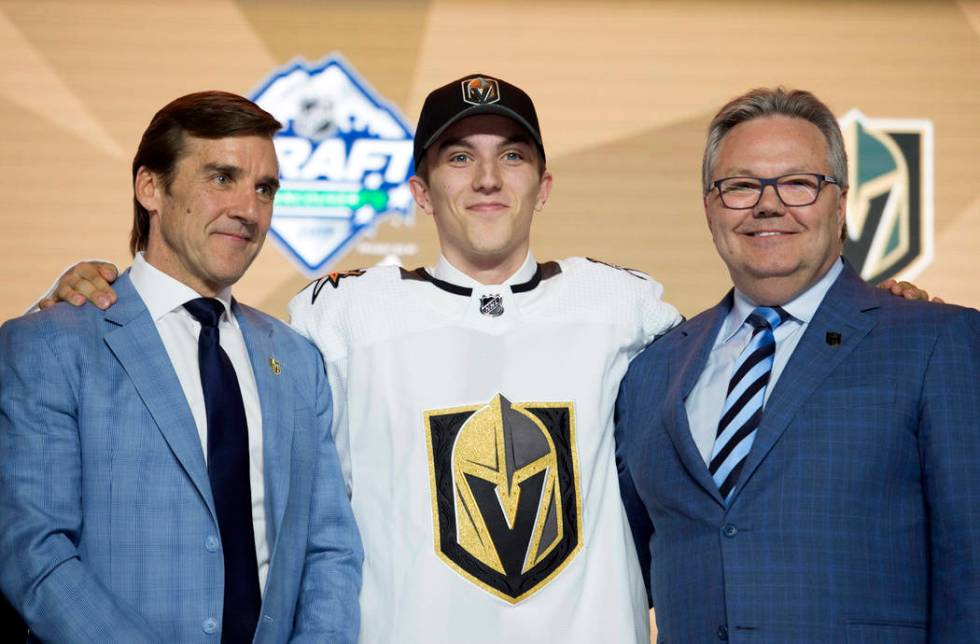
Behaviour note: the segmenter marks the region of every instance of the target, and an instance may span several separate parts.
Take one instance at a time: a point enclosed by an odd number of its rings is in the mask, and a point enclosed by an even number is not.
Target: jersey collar
[[[441,253],[435,267],[426,269],[433,277],[439,280],[459,287],[476,288],[484,286],[452,265]],[[531,279],[537,271],[537,264],[533,254],[529,251],[524,261],[517,271],[499,285],[510,285],[524,283]]]
[[[475,290],[483,290],[492,286],[509,286],[512,293],[519,293],[532,290],[539,284],[543,276],[542,269],[537,263],[530,250],[525,260],[519,269],[499,285],[483,285],[470,277],[452,265],[445,257],[441,255],[435,267],[416,269],[403,276],[426,280],[443,290],[458,295],[468,297],[472,295]]]

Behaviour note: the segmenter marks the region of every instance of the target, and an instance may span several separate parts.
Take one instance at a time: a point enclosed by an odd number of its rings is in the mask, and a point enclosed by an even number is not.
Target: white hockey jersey
[[[334,398],[334,434],[365,549],[361,642],[366,644],[647,643],[649,635],[646,598],[627,520],[620,501],[614,456],[613,415],[618,386],[632,356],[681,320],[677,310],[660,300],[662,286],[643,274],[579,257],[537,265],[531,255],[506,285],[481,286],[441,259],[435,268],[410,271],[392,266],[330,275],[306,287],[289,305],[293,325],[318,345],[325,359]]]

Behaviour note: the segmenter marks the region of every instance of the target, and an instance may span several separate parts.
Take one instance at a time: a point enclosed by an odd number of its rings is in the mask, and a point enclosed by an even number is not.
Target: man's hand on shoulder
[[[877,284],[878,288],[884,289],[896,296],[911,300],[931,301],[937,303],[944,303],[943,299],[938,297],[934,297],[930,300],[928,292],[907,281],[903,281],[899,282],[894,279],[889,279]]]
[[[81,306],[88,300],[101,309],[108,309],[116,300],[116,294],[110,285],[118,278],[118,271],[112,263],[90,261],[76,264],[62,275],[52,293],[38,302],[38,308],[43,309],[50,307],[60,301],[64,301],[76,306]]]

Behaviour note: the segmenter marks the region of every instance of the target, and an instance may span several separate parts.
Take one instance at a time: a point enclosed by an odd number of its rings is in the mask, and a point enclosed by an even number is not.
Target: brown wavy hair
[[[255,135],[271,138],[283,126],[273,116],[248,99],[238,95],[221,91],[206,91],[186,95],[172,101],[157,112],[144,132],[132,165],[134,186],[139,168],[144,167],[162,178],[163,186],[168,193],[174,177],[177,164],[183,154],[185,135],[208,139]],[[150,214],[137,200],[134,192],[134,217],[129,250],[134,254],[145,249],[148,241]]]

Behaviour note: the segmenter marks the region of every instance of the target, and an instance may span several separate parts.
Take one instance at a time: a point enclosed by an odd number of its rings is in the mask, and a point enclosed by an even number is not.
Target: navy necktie
[[[252,642],[256,628],[261,605],[251,503],[247,422],[240,388],[232,363],[220,345],[218,323],[225,308],[221,302],[212,298],[199,298],[186,302],[183,307],[201,324],[198,346],[199,366],[207,416],[207,463],[224,555],[224,596],[221,643],[226,644]]]
[[[775,349],[773,330],[790,317],[781,307],[756,307],[745,322],[754,328],[751,340],[739,356],[727,392],[708,469],[726,501],[734,488],[753,442],[763,411],[766,389],[770,377]]]

